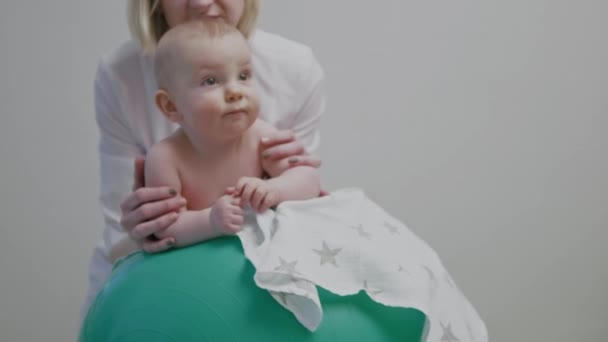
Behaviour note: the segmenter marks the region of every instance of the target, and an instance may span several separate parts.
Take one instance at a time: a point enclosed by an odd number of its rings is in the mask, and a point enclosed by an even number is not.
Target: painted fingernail
[[[270,157],[270,153],[268,152],[264,152],[262,155],[262,156],[264,159],[268,159]]]
[[[294,157],[292,157],[288,159],[288,162],[292,164],[295,163],[299,162],[298,161],[298,158]]]
[[[169,189],[169,194],[173,196],[176,196],[177,195],[177,191],[174,189]]]

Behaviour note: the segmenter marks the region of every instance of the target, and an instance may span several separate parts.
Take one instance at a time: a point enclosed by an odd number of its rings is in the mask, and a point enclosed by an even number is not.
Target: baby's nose
[[[240,101],[243,97],[243,95],[241,91],[233,89],[229,89],[226,91],[225,98],[227,102],[231,102]]]

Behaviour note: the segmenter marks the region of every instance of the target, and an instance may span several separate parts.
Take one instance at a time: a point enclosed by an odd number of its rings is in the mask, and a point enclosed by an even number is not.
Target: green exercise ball
[[[269,342],[288,341],[333,342],[356,341],[420,341],[423,331],[425,317],[419,310],[388,307],[374,302],[362,292],[352,296],[337,296],[318,287],[324,314],[323,319],[316,332],[311,332],[302,326],[291,313],[274,300],[268,292],[257,287],[254,282],[254,267],[244,256],[240,242],[237,237],[225,237],[189,247],[153,255],[138,252],[124,259],[115,266],[111,276],[94,301],[82,325],[79,342],[205,342],[260,341]]]

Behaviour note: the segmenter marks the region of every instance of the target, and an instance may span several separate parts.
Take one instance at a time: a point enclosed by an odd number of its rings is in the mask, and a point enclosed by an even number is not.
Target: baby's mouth
[[[224,113],[228,116],[234,115],[241,114],[246,114],[248,113],[248,109],[246,105],[241,105],[241,106],[233,108]]]
[[[226,116],[229,116],[241,114],[247,114],[247,110],[243,108],[244,109],[238,109],[232,110],[230,111],[225,113]]]

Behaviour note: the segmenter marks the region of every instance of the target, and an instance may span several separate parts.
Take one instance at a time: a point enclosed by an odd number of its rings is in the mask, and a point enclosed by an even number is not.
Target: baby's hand
[[[259,212],[262,212],[273,206],[279,204],[280,198],[279,190],[269,182],[255,177],[241,177],[239,180],[235,189],[235,193],[240,196],[243,204],[247,204],[248,203]]]
[[[211,209],[210,216],[210,222],[212,227],[222,234],[237,234],[242,228],[244,217],[244,212],[240,205],[240,198],[228,193],[219,198],[214,204]]]

